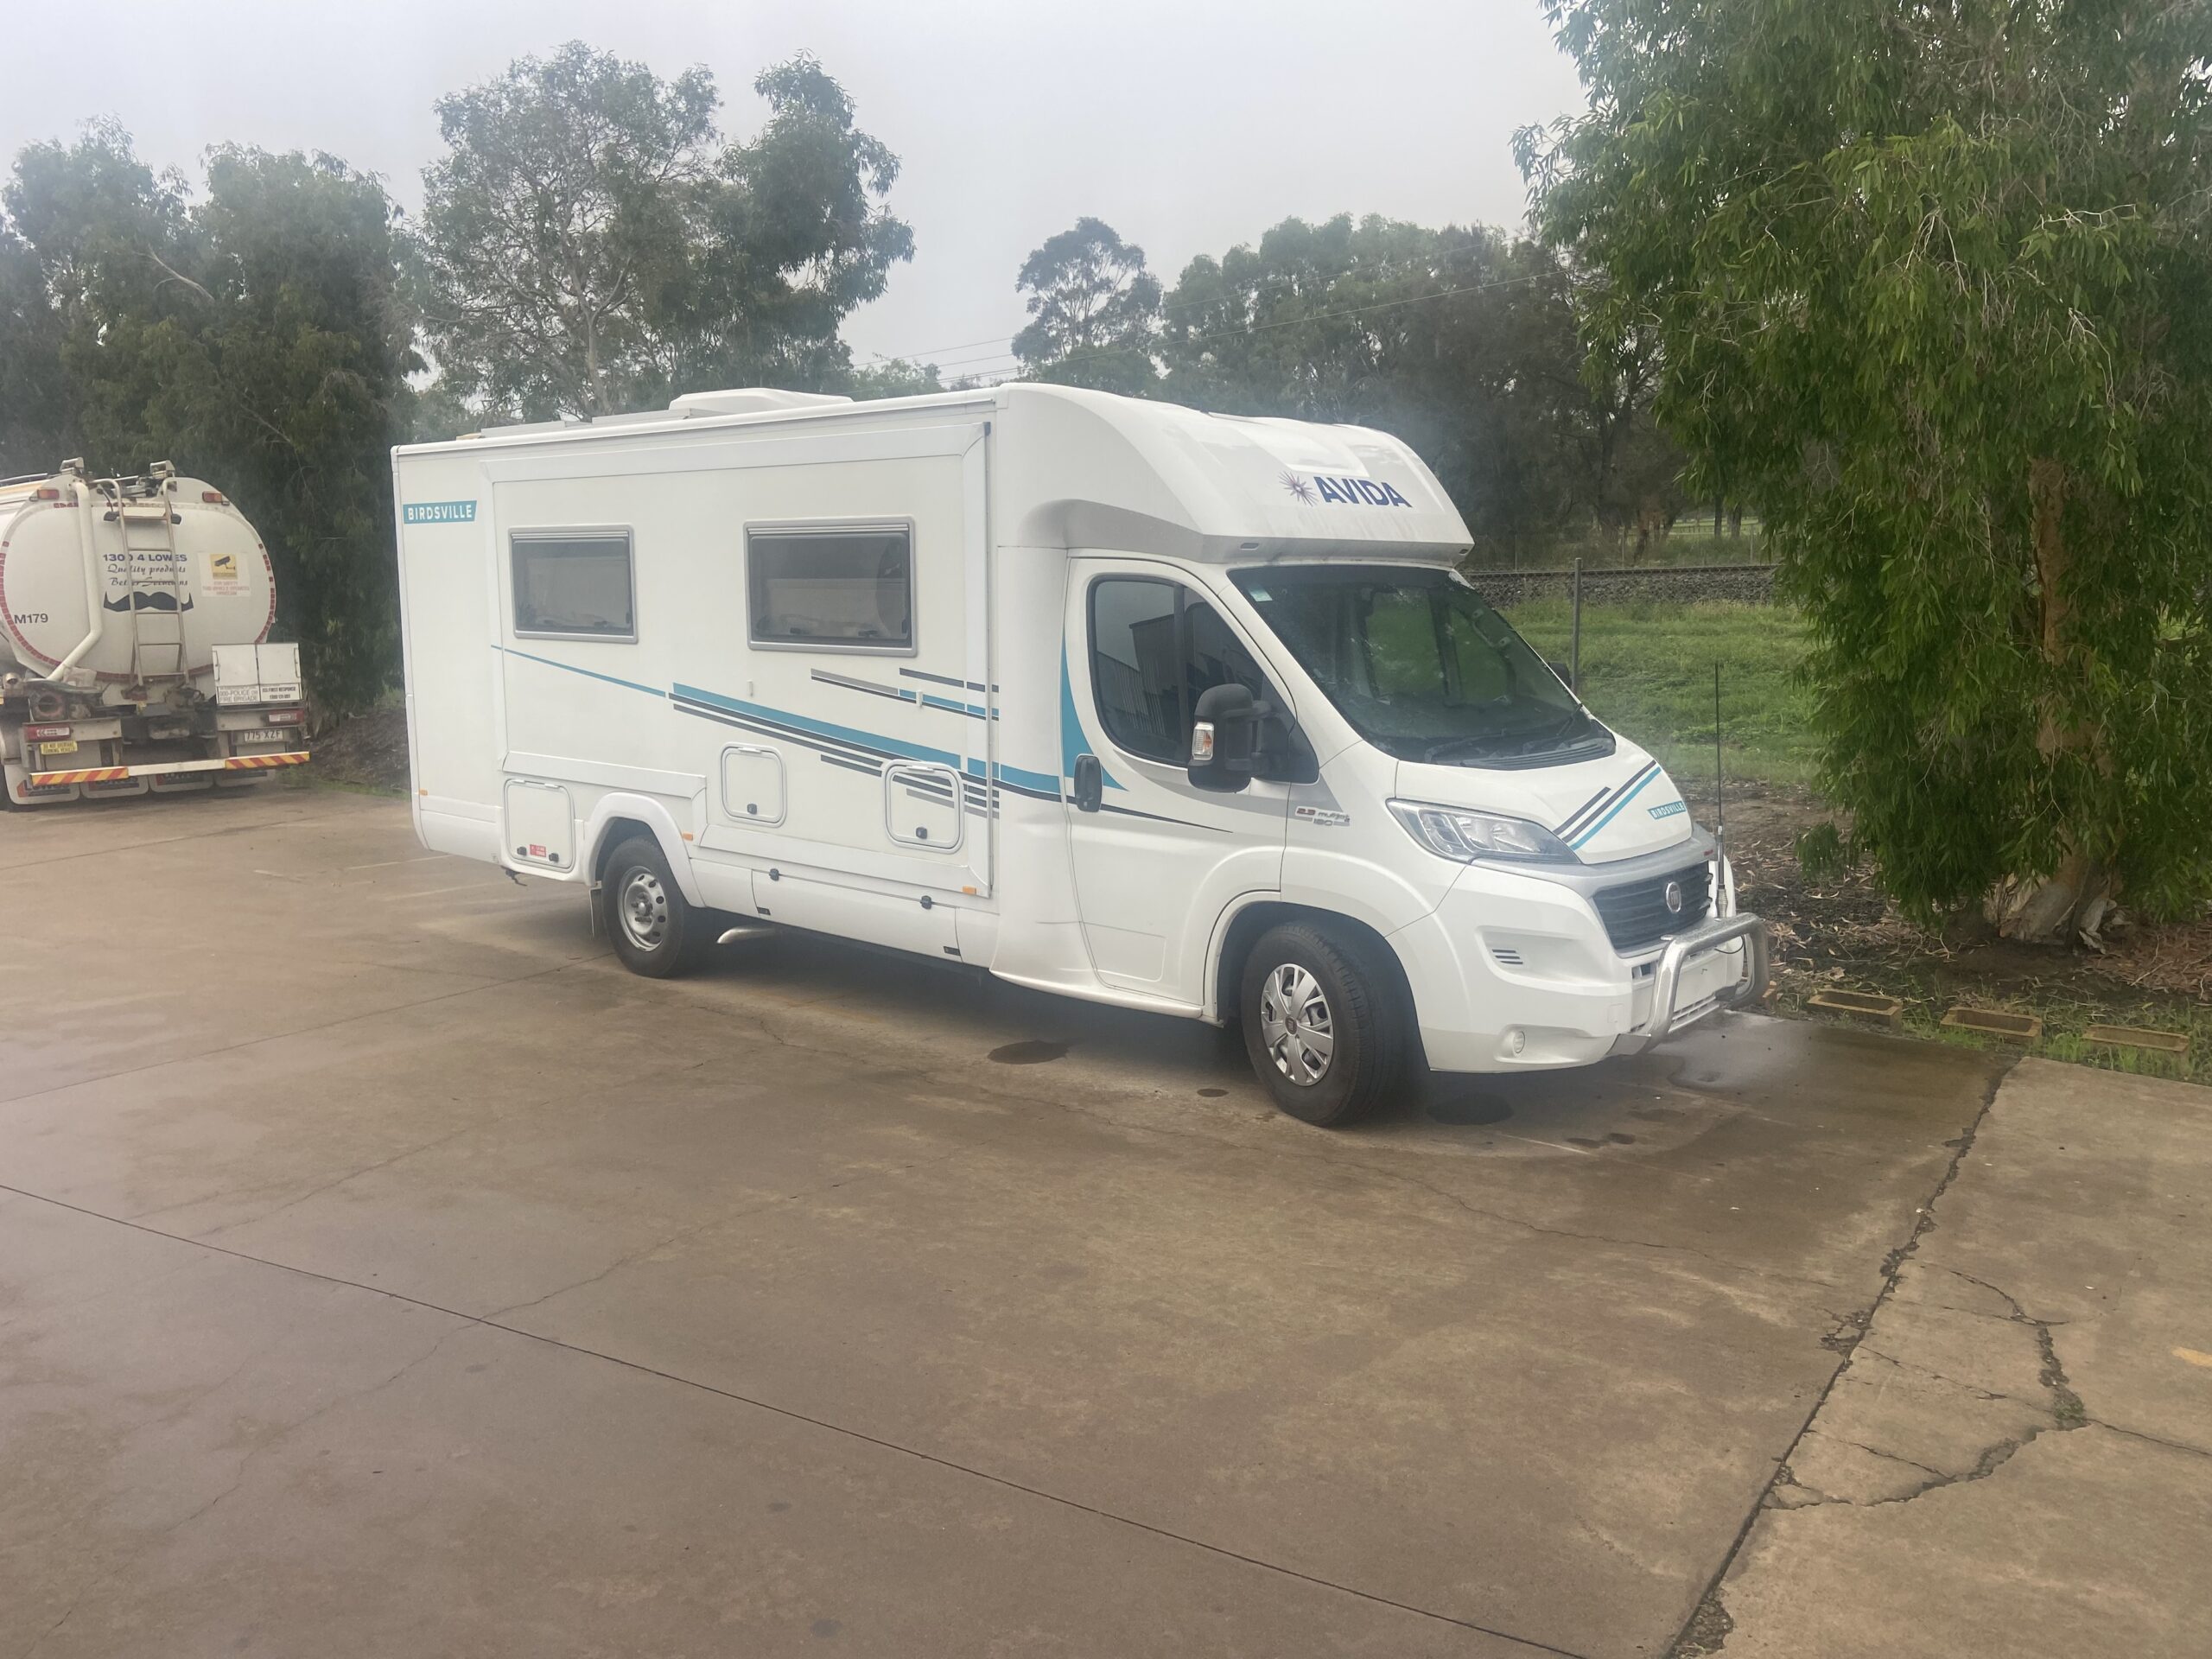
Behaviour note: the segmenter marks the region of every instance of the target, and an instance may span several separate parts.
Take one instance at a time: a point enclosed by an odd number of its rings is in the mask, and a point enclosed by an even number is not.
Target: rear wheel
[[[1257,940],[1245,963],[1240,1005],[1246,1049],[1255,1071],[1281,1110],[1316,1126],[1340,1126],[1371,1110],[1390,1094],[1405,1072],[1408,1050],[1405,1018],[1393,979],[1372,960],[1369,949],[1332,928],[1301,922],[1276,926]]]
[[[709,917],[683,897],[657,842],[642,836],[624,840],[613,851],[605,865],[600,893],[603,917],[616,955],[631,971],[646,976],[668,978],[696,966],[710,942]]]

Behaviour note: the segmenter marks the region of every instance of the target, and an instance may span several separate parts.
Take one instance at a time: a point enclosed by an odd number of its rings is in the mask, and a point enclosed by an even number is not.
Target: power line
[[[1181,344],[1200,346],[1214,340],[1248,336],[1271,330],[1374,313],[1462,295],[1529,285],[1540,279],[1533,275],[1466,285],[1403,298],[1231,328],[1217,329],[1192,336]],[[1054,359],[1049,367],[1122,354],[1133,348],[1125,346],[1091,350]],[[1013,368],[975,370],[957,378],[975,379],[984,374],[1002,374],[1011,378],[1023,371]]]

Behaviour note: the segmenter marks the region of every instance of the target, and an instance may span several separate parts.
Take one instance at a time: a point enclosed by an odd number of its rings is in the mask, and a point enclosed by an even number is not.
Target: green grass
[[[1713,770],[1713,664],[1719,662],[1726,761],[1729,776],[1792,785],[1808,785],[1815,769],[1816,747],[1810,726],[1810,696],[1796,673],[1806,649],[1802,623],[1788,607],[1719,602],[1674,605],[1648,602],[1583,607],[1580,690],[1593,712],[1651,753],[1679,779],[1711,781]],[[1561,598],[1531,601],[1505,613],[1513,624],[1542,655],[1564,664],[1569,653],[1570,604]]]

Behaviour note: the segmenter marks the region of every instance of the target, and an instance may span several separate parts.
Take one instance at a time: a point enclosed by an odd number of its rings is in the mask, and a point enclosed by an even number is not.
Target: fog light
[[[1517,1057],[1524,1052],[1526,1046],[1525,1032],[1519,1028],[1511,1028],[1505,1034],[1505,1051],[1510,1056]]]

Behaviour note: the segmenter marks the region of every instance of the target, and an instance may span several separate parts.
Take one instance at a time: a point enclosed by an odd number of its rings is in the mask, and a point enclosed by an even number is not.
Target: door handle
[[[1073,772],[1073,800],[1078,810],[1088,812],[1095,812],[1100,810],[1103,796],[1103,778],[1102,764],[1096,755],[1085,753],[1076,759]]]

